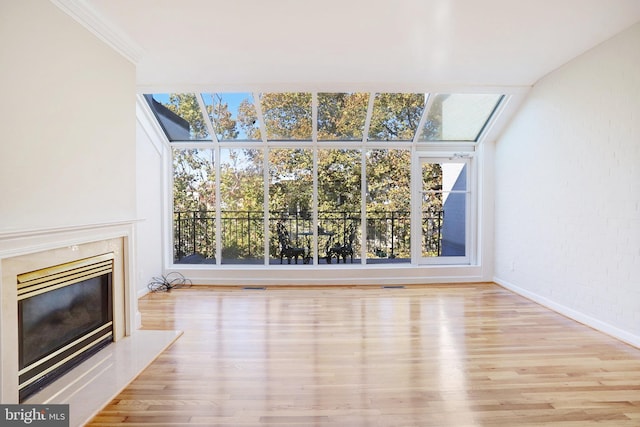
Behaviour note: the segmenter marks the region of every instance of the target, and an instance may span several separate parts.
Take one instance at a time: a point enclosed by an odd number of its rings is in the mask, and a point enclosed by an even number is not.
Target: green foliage
[[[425,193],[425,197],[422,208],[423,211],[439,212],[443,207],[442,195],[441,191],[443,190],[442,171],[441,163],[425,163],[422,167],[422,181],[423,189],[428,193]]]
[[[169,104],[165,104],[166,107],[189,122],[191,135],[195,139],[200,139],[208,137],[209,135],[207,128],[195,95],[190,93],[185,94],[171,94],[169,97]]]
[[[306,216],[310,216],[312,209],[313,179],[313,152],[309,149],[270,149],[269,154],[269,210],[273,212],[286,212],[290,214],[302,213]]]
[[[368,187],[367,210],[374,211],[381,211],[385,210],[394,211],[410,211],[410,163],[411,155],[408,150],[372,150],[367,152],[367,181]]]
[[[334,149],[320,149],[318,153],[318,210],[323,211],[360,212],[361,189],[361,157],[360,150]]]
[[[213,105],[208,107],[208,113],[211,119],[216,136],[219,141],[232,140],[238,136],[238,131],[236,128],[236,121],[233,119],[227,103],[223,103],[219,95],[215,95],[213,101]]]
[[[213,150],[207,149],[183,149],[173,148],[173,187],[174,211],[207,211],[215,208],[215,172],[213,160]]]
[[[369,140],[412,140],[421,117],[424,107],[424,102],[425,98],[424,94],[382,93],[376,95],[371,121],[369,135]]]
[[[318,96],[318,140],[362,140],[369,96],[369,93],[320,93]]]
[[[223,209],[228,210],[247,211],[262,210],[263,202],[263,171],[262,150],[252,149],[221,149],[221,155],[224,161],[221,161],[220,178],[220,184],[221,202]]]
[[[260,100],[268,138],[274,140],[310,140],[312,133],[312,124],[311,93],[267,93],[262,95]]]
[[[249,140],[261,140],[260,128],[257,125],[257,114],[255,106],[249,99],[243,99],[240,104],[237,118],[239,126],[244,132]]]

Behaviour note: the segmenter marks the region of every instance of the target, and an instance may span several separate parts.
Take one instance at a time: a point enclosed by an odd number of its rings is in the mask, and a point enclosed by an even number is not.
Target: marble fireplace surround
[[[24,403],[65,403],[70,405],[70,426],[81,426],[107,404],[181,334],[177,331],[148,331],[140,330],[141,321],[137,306],[137,293],[129,278],[135,277],[132,271],[134,263],[134,227],[136,220],[122,222],[21,232],[0,233],[0,402],[5,404],[18,403],[18,390],[17,275],[22,273],[113,251],[114,257],[113,288],[114,342],[26,400]]]

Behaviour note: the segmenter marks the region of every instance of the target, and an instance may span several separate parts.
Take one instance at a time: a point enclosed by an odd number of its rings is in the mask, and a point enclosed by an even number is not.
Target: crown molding
[[[121,30],[115,25],[111,23],[90,6],[83,0],[49,0],[56,6],[66,14],[82,25],[88,30],[131,62],[137,64],[143,53],[143,49],[132,40]]]

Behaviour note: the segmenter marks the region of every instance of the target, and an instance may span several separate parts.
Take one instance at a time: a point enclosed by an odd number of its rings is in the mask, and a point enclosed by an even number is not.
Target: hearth
[[[113,271],[114,257],[113,253],[106,253],[17,275],[19,374],[18,388],[20,401],[45,386],[82,361],[113,341]]]

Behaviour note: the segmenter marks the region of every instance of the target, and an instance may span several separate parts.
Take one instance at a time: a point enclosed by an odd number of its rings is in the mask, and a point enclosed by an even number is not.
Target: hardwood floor
[[[144,329],[183,329],[185,334],[91,421],[90,426],[120,425],[137,426],[362,426],[552,426],[556,427],[611,426],[640,426],[640,350],[568,319],[493,284],[466,284],[462,285],[409,287],[402,289],[360,288],[272,288],[265,290],[195,287],[148,295],[140,300]]]

